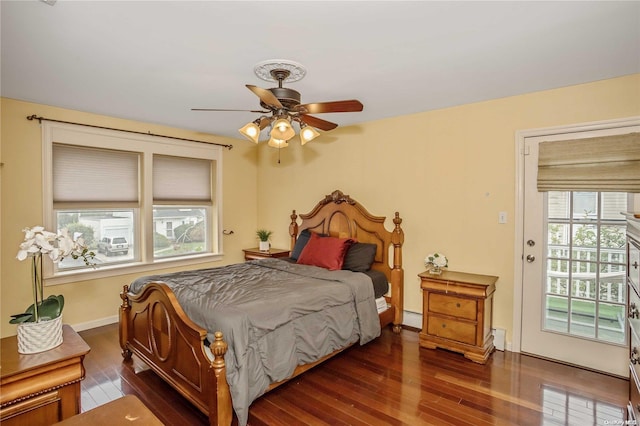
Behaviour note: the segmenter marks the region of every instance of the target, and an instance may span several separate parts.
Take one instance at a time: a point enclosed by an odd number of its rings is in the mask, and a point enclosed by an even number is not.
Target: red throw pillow
[[[354,239],[330,237],[321,237],[315,233],[311,233],[309,241],[302,251],[297,261],[298,264],[310,265],[322,267],[331,270],[338,270],[342,269],[344,258],[350,246],[355,242]]]

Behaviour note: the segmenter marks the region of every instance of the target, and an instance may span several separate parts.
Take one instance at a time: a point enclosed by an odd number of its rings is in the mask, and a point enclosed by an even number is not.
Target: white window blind
[[[122,151],[90,148],[59,144],[53,144],[53,203],[78,202],[103,202],[110,203],[115,202],[138,203],[139,199],[139,157],[137,153]]]
[[[161,202],[173,202],[178,201],[201,202],[211,203],[212,200],[211,187],[212,160],[177,157],[160,155],[154,155],[153,160],[153,197],[154,203]]]
[[[538,173],[537,185],[539,191],[585,191],[640,192],[640,133],[629,133],[629,134],[551,142],[542,142],[539,146]]]

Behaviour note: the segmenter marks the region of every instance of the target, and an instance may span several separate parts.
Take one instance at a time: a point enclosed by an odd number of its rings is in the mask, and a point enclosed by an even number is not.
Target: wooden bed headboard
[[[359,242],[376,244],[377,248],[374,263],[371,268],[377,270],[386,275],[391,287],[391,296],[386,299],[396,308],[394,326],[400,326],[402,322],[404,273],[402,266],[402,247],[404,240],[404,233],[401,227],[402,220],[397,211],[393,219],[394,227],[393,231],[388,231],[384,225],[386,217],[372,215],[359,203],[338,189],[318,202],[311,212],[299,215],[303,222],[298,226],[296,210],[293,210],[289,232],[291,239],[291,250],[293,250],[299,232],[305,229],[315,232],[341,238],[354,238]]]

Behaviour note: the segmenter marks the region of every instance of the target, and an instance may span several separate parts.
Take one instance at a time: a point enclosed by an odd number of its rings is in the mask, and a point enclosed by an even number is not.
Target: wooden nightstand
[[[33,354],[19,354],[17,350],[17,337],[13,336],[1,339],[0,384],[0,421],[3,426],[17,425],[49,425],[80,413],[81,409],[81,387],[80,382],[86,376],[83,362],[84,356],[91,350],[84,341],[69,325],[63,325],[63,342],[60,346],[44,352]]]
[[[498,277],[450,271],[445,271],[440,275],[433,275],[426,272],[419,274],[423,296],[423,321],[422,330],[419,336],[421,347],[432,349],[442,348],[457,352],[463,353],[465,357],[475,362],[484,364],[494,349],[492,332],[492,317],[493,295]]]
[[[256,248],[243,249],[245,256],[245,260],[261,259],[268,258],[284,258],[290,256],[290,250],[286,250],[282,249],[272,248],[268,251],[260,251],[258,247],[254,247]]]

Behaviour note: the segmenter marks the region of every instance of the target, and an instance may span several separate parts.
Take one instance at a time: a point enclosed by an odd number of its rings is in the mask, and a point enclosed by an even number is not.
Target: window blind
[[[629,133],[629,134],[551,142],[542,142],[539,146],[538,171],[537,186],[539,191],[598,191],[621,192],[640,192],[640,133]]]
[[[137,153],[74,146],[55,143],[52,148],[53,168],[53,203],[72,202],[118,202],[139,203],[139,166],[139,157]]]
[[[211,178],[212,160],[177,157],[158,155],[154,155],[153,160],[153,195],[154,203],[159,202],[177,201],[204,202],[211,203],[212,198],[211,193],[212,182]]]

